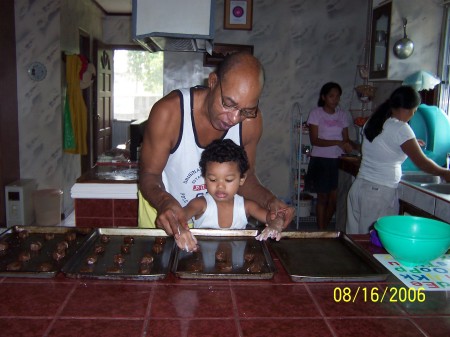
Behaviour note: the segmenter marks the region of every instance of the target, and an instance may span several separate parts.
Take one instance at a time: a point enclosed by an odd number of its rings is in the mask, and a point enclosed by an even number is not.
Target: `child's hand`
[[[184,250],[188,252],[194,252],[198,250],[197,240],[190,230],[183,228],[183,226],[179,226],[178,228],[178,232],[174,234],[175,241],[180,249]]]
[[[275,219],[269,220],[267,225],[266,223],[266,227],[256,238],[257,240],[262,241],[266,240],[269,238],[276,239],[278,242],[281,238],[281,233],[283,228],[284,220],[284,213],[278,213]]]

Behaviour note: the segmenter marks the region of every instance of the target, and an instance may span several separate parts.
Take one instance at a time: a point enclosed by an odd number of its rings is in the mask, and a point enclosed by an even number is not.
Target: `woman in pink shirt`
[[[317,200],[316,213],[318,226],[320,230],[324,230],[329,224],[336,209],[336,203],[338,179],[338,159],[344,152],[348,153],[354,150],[348,135],[348,127],[350,123],[350,114],[338,107],[340,100],[342,90],[339,84],[332,82],[327,82],[321,89],[318,102],[318,107],[313,109],[310,113],[307,121],[310,131],[310,140],[312,147],[311,155],[306,178],[306,190],[317,193]]]

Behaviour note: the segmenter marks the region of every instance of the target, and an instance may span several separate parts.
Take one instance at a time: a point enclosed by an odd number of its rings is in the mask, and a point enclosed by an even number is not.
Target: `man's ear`
[[[242,186],[244,184],[247,177],[247,174],[244,174],[240,179],[239,185]]]
[[[218,77],[216,72],[211,72],[208,77],[208,85],[209,89],[213,89],[217,84],[218,80]]]

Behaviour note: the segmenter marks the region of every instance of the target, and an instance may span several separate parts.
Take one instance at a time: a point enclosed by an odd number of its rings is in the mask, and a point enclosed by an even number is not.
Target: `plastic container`
[[[426,264],[435,259],[445,254],[450,247],[450,224],[445,223],[437,220],[413,216],[393,215],[395,216],[387,216],[379,218],[375,224],[376,229],[380,240],[385,249],[399,262],[408,267]]]
[[[33,196],[36,224],[39,225],[48,226],[60,224],[61,220],[61,204],[63,191],[56,189],[43,189],[41,190],[34,191]]]
[[[311,208],[313,196],[310,195],[306,193],[302,193],[300,194],[299,207],[299,217],[309,217],[311,213]]]

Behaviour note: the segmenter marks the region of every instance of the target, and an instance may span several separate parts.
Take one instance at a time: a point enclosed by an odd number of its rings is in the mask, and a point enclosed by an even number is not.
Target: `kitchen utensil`
[[[396,260],[405,266],[412,267],[425,264],[443,255],[450,248],[450,225],[446,223],[436,220],[422,217],[399,215],[380,217],[375,224],[375,228],[384,247]]]
[[[64,266],[81,248],[93,235],[94,231],[89,228],[78,228],[58,226],[14,226],[9,228],[0,235],[0,242],[6,242],[8,246],[7,250],[0,252],[0,278],[5,276],[12,277],[43,278],[48,278],[55,277]],[[30,252],[30,260],[22,263],[19,270],[9,270],[8,265],[18,260],[19,257],[22,252]],[[54,253],[61,242],[67,242],[68,246],[64,251],[65,256],[63,256],[57,261],[54,257]],[[31,250],[31,244],[41,242],[41,248],[35,251]],[[66,236],[70,235],[71,240]],[[44,264],[47,268],[43,269]]]
[[[279,242],[273,241],[268,241],[268,243],[274,251],[293,282],[336,282],[341,281],[350,282],[381,281],[386,279],[388,274],[384,269],[379,262],[374,259],[370,254],[365,253],[363,249],[345,234],[341,232],[282,232],[282,238]]]
[[[413,41],[408,38],[406,32],[407,19],[403,18],[404,37],[396,42],[394,45],[393,50],[395,55],[400,59],[405,59],[409,57],[413,54],[414,49],[414,45]]]
[[[168,237],[166,233],[160,229],[124,228],[97,228],[92,236],[83,245],[77,253],[62,267],[62,271],[68,278],[107,279],[115,279],[142,280],[149,281],[165,279],[170,270],[170,266],[175,243],[173,237]],[[152,263],[145,265],[142,261],[145,256],[150,256],[154,259]],[[96,261],[92,264],[87,264],[87,259],[96,254]],[[121,254],[124,259],[123,264],[117,264],[116,256]],[[105,250],[100,253],[96,253],[95,248],[101,245]],[[125,244],[125,238],[129,238],[130,244]],[[160,250],[156,250],[154,246],[159,246]],[[157,239],[161,240],[164,242],[159,244]],[[128,246],[129,249],[125,250],[123,246]],[[105,236],[108,240],[102,240]]]

